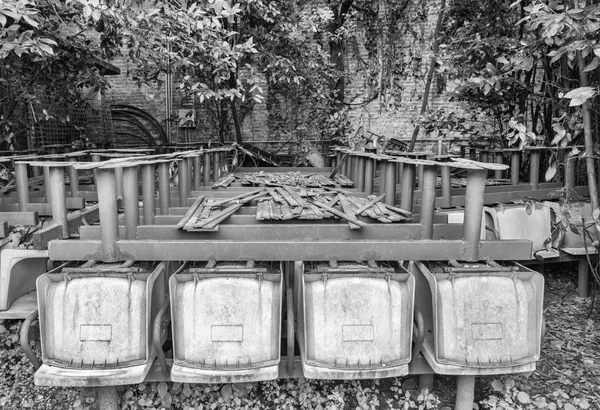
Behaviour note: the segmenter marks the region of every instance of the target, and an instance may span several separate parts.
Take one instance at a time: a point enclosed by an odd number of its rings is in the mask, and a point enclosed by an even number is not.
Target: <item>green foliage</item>
[[[502,145],[516,145],[520,148],[531,144],[560,145],[576,144],[582,129],[580,106],[587,101],[592,102],[598,93],[598,68],[600,64],[600,47],[597,32],[600,25],[600,7],[597,3],[574,9],[562,1],[520,0],[512,2],[503,0],[486,0],[474,3],[466,0],[454,0],[450,6],[446,22],[445,57],[441,70],[447,77],[457,98],[482,109],[484,114],[493,120],[495,132],[502,137]],[[577,51],[582,54],[586,72],[592,83],[587,86],[579,86]]]
[[[58,117],[50,107],[60,107],[85,104],[82,91],[97,91],[108,85],[94,63],[98,57],[111,57],[118,35],[115,25],[118,7],[109,5],[106,1],[92,0],[67,1],[53,0],[24,0],[14,1],[0,0],[0,98],[2,105],[0,112],[0,134],[5,146],[13,146],[15,133],[24,128],[28,111],[33,121],[56,117],[62,122],[70,123],[69,117]]]

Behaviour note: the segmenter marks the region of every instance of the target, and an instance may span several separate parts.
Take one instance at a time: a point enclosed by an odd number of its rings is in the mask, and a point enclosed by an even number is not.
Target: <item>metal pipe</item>
[[[539,189],[540,160],[541,152],[537,150],[531,150],[530,153],[530,183],[533,189]]]
[[[334,170],[337,164],[337,156],[334,156],[330,158],[330,162],[329,166]]]
[[[117,199],[119,200],[123,200],[123,171],[122,167],[116,167],[115,170],[116,190]]]
[[[380,160],[379,163],[379,193],[380,195],[384,193],[385,191],[385,174],[386,174],[385,170],[387,161],[385,160]]]
[[[476,161],[477,159],[477,153],[475,148],[470,147],[469,150],[469,159]]]
[[[23,163],[16,163],[15,166],[15,172],[17,192],[19,205],[19,211],[23,212],[27,211],[29,200],[29,188],[27,168],[27,164]]]
[[[186,158],[187,166],[188,170],[187,175],[188,177],[187,182],[188,180],[188,185],[187,189],[188,193],[188,198],[193,188],[193,158]]]
[[[452,207],[452,191],[450,166],[444,165],[441,168],[442,195],[444,203],[444,207]]]
[[[400,208],[410,212],[412,212],[413,206],[414,187],[415,181],[415,164],[404,163],[403,176],[401,188],[401,199]]]
[[[364,188],[364,192],[367,194],[373,194],[373,182],[375,170],[375,159],[371,158],[365,158],[365,165]]]
[[[36,166],[33,166],[32,169],[32,176],[35,177],[39,177],[41,175],[40,172],[40,167]]]
[[[52,192],[51,199],[52,218],[54,222],[60,224],[62,227],[62,235],[64,239],[69,237],[67,218],[66,195],[64,176],[64,168],[60,166],[58,167],[44,167],[49,169],[50,188]]]
[[[455,410],[472,410],[473,408],[474,397],[475,381],[475,375],[462,375],[457,377],[457,392],[455,404]]]
[[[433,223],[435,211],[436,188],[437,176],[438,171],[436,166],[426,165],[428,166],[424,166],[422,195],[420,215],[420,222],[423,226],[423,239],[433,239]]]
[[[499,152],[495,154],[495,162],[498,164],[503,164],[504,162],[504,157],[503,153]],[[503,179],[504,177],[504,171],[502,170],[496,170],[495,173],[494,178],[497,179]]]
[[[103,255],[109,260],[116,260],[116,242],[119,238],[116,187],[116,179],[114,169],[98,169],[97,176],[99,208],[99,212],[101,231],[101,239]]]
[[[212,166],[213,182],[215,182],[219,179],[220,175],[220,158],[219,153],[214,153],[212,157],[213,161]]]
[[[92,162],[100,162],[101,160],[101,155],[99,154],[92,154],[91,157]],[[97,175],[98,171],[95,169],[93,170],[94,182],[94,189],[97,190]]]
[[[144,164],[142,167],[142,185],[143,207],[143,217],[145,225],[153,225],[156,210],[155,197],[155,164]]]
[[[78,170],[73,166],[69,166],[68,169],[69,179],[70,193],[72,197],[77,197],[80,191],[79,184]],[[68,162],[76,162],[76,158],[74,157],[70,157]]]
[[[202,184],[202,175],[201,168],[202,164],[201,163],[201,158],[199,154],[198,156],[194,157],[193,160],[193,187],[195,191],[199,190]]]
[[[180,200],[179,206],[182,207],[186,206],[187,199],[189,195],[190,191],[189,186],[189,166],[188,159],[183,158],[178,161],[178,180],[179,202]],[[162,214],[162,208],[161,211]]]
[[[126,235],[126,239],[136,239],[136,230],[139,223],[139,170],[137,166],[123,168],[123,200]]]
[[[50,172],[49,167],[45,166],[44,165],[43,170],[44,189],[45,201],[47,203],[51,203],[52,191],[51,193]]]
[[[365,157],[361,156],[357,157],[357,189],[360,191],[364,191],[365,183]]]
[[[517,152],[512,152],[511,155],[511,184],[514,185],[519,185],[520,158],[521,154],[518,150]]]
[[[203,186],[207,187],[210,186],[210,153],[206,152],[205,152],[203,156]]]
[[[422,190],[423,188],[423,180],[424,166],[422,165],[418,165],[417,168],[418,177],[417,178],[417,186],[419,190]]]
[[[466,258],[470,261],[477,261],[479,258],[479,244],[481,232],[482,217],[484,201],[485,183],[487,170],[469,170],[467,174],[467,184],[465,196],[465,211],[463,227],[463,237],[467,246]]]
[[[159,199],[160,211],[161,215],[167,215],[170,207],[170,182],[169,178],[170,162],[161,162],[158,166],[158,175],[159,195]]]
[[[347,154],[346,167],[346,174],[345,172],[346,177],[354,182],[353,177],[353,155],[349,153]]]
[[[389,205],[394,206],[396,201],[396,163],[388,160],[385,169],[385,200],[385,204]]]

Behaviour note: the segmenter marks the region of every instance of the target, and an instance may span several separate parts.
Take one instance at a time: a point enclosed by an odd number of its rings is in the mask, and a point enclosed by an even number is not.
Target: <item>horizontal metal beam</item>
[[[484,204],[507,203],[516,200],[526,200],[527,197],[542,200],[551,200],[557,198],[550,196],[551,193],[557,191],[557,189],[539,189],[535,190],[514,191],[508,192],[486,193],[484,196]],[[451,203],[453,207],[461,206],[465,206],[465,196],[454,196],[453,194]],[[589,186],[582,186],[574,188],[578,195],[585,197],[589,196]],[[436,198],[435,207],[444,207],[444,202],[443,198]]]
[[[0,212],[0,220],[5,221],[11,226],[18,225],[38,225],[38,212]]]
[[[361,260],[466,260],[466,242],[459,240],[333,240],[257,241],[177,240],[170,241],[158,240],[120,240],[116,242],[114,254],[107,255],[103,254],[101,240],[52,240],[49,245],[49,257],[53,260],[98,260],[108,262],[131,260],[144,261],[245,261],[249,260],[264,261],[323,261],[332,259],[356,261]],[[526,259],[523,252],[531,253],[531,242],[522,240],[482,242],[479,259],[492,258],[499,260]],[[504,252],[505,247],[509,252]]]
[[[73,233],[80,229],[85,221],[85,223],[90,224],[99,220],[99,210],[97,205],[82,210],[73,212],[67,215],[68,232]],[[55,223],[53,223],[33,233],[32,240],[33,248],[38,250],[47,249],[48,243],[52,240],[62,238],[62,225]],[[100,238],[100,234],[98,234],[98,238]]]
[[[262,171],[266,173],[276,173],[274,174],[285,172],[300,172],[308,174],[327,174],[331,173],[332,169],[331,167],[240,167],[235,170],[235,173],[256,173]]]

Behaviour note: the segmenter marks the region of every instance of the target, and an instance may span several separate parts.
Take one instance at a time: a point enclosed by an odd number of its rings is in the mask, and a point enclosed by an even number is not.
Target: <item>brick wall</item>
[[[367,137],[373,134],[402,139],[410,139],[420,111],[427,71],[429,67],[432,43],[431,39],[439,9],[438,1],[433,1],[420,11],[423,18],[419,21],[411,22],[411,31],[402,38],[394,38],[382,27],[375,53],[370,53],[363,47],[364,41],[350,41],[346,49],[346,69],[348,84],[346,88],[346,102],[349,107],[349,114],[354,130]],[[166,98],[164,89],[144,86],[140,88],[126,76],[133,65],[124,58],[110,61],[121,69],[122,75],[110,78],[111,87],[106,94],[106,98],[113,103],[130,104],[148,111],[166,128],[168,124],[165,108]],[[292,142],[279,153],[294,152],[296,139],[294,135],[282,135],[269,129],[269,120],[274,121],[266,103],[254,104],[241,110],[243,139],[271,152],[279,150],[284,142],[291,138]],[[178,128],[176,120],[171,125],[173,142],[199,142],[219,141],[215,124],[217,118],[214,112],[196,104],[196,128]],[[448,95],[437,93],[437,86],[433,84],[427,108],[434,110],[444,107],[456,109],[456,104],[449,102]],[[181,105],[182,96],[174,89],[172,117],[176,118]],[[280,99],[276,102],[293,113],[301,109],[301,102],[287,102]],[[304,133],[315,142],[319,140],[318,130],[309,130]],[[358,37],[363,39],[366,34],[366,28],[357,23]],[[234,140],[233,124],[229,124],[226,141]],[[381,18],[385,19],[386,9],[380,8]],[[373,95],[376,89],[384,89],[383,93]],[[421,2],[410,7],[424,7]],[[266,82],[260,86],[267,92]],[[382,67],[381,62],[386,62],[388,66]]]

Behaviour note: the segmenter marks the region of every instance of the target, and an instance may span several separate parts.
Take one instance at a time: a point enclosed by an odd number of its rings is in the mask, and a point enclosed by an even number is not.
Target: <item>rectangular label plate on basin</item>
[[[214,342],[239,342],[243,341],[243,325],[213,325],[211,328],[211,340]]]
[[[502,323],[472,323],[472,336],[474,340],[501,340],[503,337],[503,330]]]
[[[342,328],[342,339],[344,342],[361,341],[374,341],[374,325],[343,325]]]
[[[112,340],[112,326],[110,325],[89,324],[85,325],[81,324],[80,327],[80,341],[99,341],[108,342]]]

